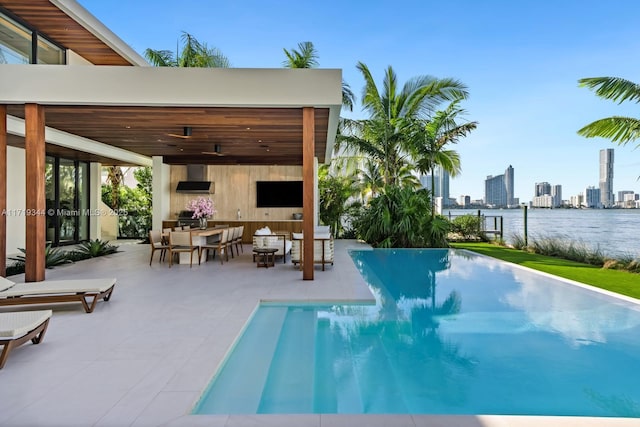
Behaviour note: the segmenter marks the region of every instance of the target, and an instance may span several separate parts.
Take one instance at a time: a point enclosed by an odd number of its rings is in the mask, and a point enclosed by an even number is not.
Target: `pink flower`
[[[196,198],[198,199],[193,199],[188,202],[185,208],[194,212],[192,218],[196,219],[203,218],[208,218],[218,211],[215,209],[213,201],[209,198],[201,197]]]

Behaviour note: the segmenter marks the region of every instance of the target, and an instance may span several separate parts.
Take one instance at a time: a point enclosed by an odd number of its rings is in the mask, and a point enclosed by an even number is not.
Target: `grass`
[[[488,243],[452,243],[451,247],[465,249],[485,255],[572,280],[635,298],[640,299],[640,275],[625,271],[605,269],[596,266],[563,259],[549,256],[530,253],[515,249],[508,248]]]

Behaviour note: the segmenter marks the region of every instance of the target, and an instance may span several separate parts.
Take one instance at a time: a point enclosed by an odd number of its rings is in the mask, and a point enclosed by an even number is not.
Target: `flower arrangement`
[[[207,218],[216,213],[217,211],[214,206],[214,202],[209,198],[200,197],[191,200],[186,204],[186,209],[194,212],[192,218],[196,219]]]

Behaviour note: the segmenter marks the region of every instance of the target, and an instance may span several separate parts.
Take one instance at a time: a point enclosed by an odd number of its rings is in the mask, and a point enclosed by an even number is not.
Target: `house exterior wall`
[[[6,229],[6,235],[7,255],[13,255],[19,253],[18,248],[25,248],[25,232],[26,228],[25,213],[26,177],[25,158],[25,150],[9,146],[7,148],[7,206]]]

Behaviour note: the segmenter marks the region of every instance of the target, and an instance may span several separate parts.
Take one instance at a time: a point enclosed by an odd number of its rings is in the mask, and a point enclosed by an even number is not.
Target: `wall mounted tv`
[[[256,204],[258,208],[289,207],[303,207],[303,181],[257,181],[256,184],[257,203]]]

